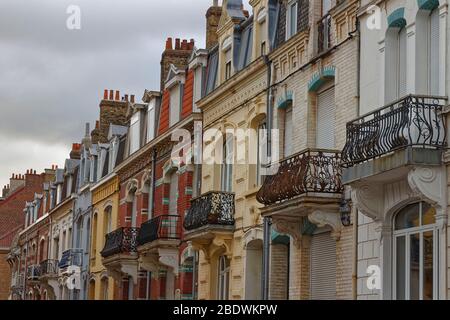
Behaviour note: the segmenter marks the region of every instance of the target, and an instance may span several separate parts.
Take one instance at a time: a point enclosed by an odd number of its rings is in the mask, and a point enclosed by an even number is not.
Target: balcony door
[[[317,98],[317,112],[316,135],[316,144],[317,148],[322,149],[328,149],[332,150],[335,149],[335,90],[334,86],[325,89],[318,93]]]

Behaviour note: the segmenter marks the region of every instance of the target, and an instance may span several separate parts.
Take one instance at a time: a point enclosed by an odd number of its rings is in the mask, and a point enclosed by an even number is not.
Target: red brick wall
[[[7,256],[7,252],[0,249],[0,300],[7,300],[9,296],[10,287],[11,281],[11,274],[9,265],[6,260]]]
[[[194,74],[195,73],[191,70],[190,69],[187,73],[186,78],[184,89],[183,101],[181,118],[183,119],[187,117],[192,113],[193,99]]]
[[[162,134],[166,132],[169,128],[169,118],[170,94],[168,90],[165,90],[163,94],[161,108],[159,123],[159,134]]]

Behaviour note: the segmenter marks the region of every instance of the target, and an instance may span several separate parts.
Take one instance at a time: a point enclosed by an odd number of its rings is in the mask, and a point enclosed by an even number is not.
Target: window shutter
[[[285,128],[284,137],[284,153],[285,157],[292,155],[292,129],[293,131],[292,122],[293,116],[292,111],[293,113],[292,107],[288,107],[285,111],[285,117],[284,130]]]
[[[407,93],[407,33],[406,28],[402,28],[399,33],[399,40],[398,63],[398,70],[399,74],[398,81],[399,79],[398,87],[398,98],[404,97]]]
[[[170,185],[169,204],[169,214],[173,215],[177,215],[177,208],[178,188],[178,176],[175,171],[171,176],[170,181]]]
[[[313,235],[311,242],[311,250],[310,265],[311,269],[310,286],[310,294],[311,300],[336,300],[336,241],[331,236],[330,232]]]
[[[429,90],[431,95],[439,95],[439,39],[440,35],[439,24],[439,10],[435,9],[431,14],[430,19],[430,42],[429,46],[430,50],[429,75]]]
[[[316,142],[317,148],[322,149],[335,149],[335,132],[334,134],[335,126],[335,91],[334,87],[323,92],[318,95],[317,108],[317,125]]]

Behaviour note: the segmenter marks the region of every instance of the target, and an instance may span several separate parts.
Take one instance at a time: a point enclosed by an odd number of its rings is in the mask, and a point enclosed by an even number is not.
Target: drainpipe
[[[268,300],[269,298],[270,260],[270,251],[271,229],[271,222],[269,217],[264,217],[264,232],[263,247],[262,286],[262,300]],[[272,74],[272,63],[267,55],[265,55],[264,60],[267,67],[267,85],[266,98],[267,140],[267,153],[268,159],[271,159],[272,151],[272,138],[271,134],[272,130],[272,90],[271,86]]]
[[[154,206],[155,193],[156,185],[156,168],[157,152],[156,147],[154,150],[153,148],[152,159],[152,188],[151,193],[149,196],[151,197],[150,201],[149,214],[149,219],[151,215],[153,218]]]

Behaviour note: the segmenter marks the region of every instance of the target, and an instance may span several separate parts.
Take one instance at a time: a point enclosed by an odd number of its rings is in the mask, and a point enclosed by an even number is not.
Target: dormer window
[[[170,113],[169,126],[171,127],[177,123],[180,120],[181,108],[180,86],[175,86],[170,89]]]
[[[72,192],[72,175],[68,175],[67,178],[67,187],[66,192],[67,196],[70,196]]]
[[[257,15],[257,21],[259,25],[259,37],[260,55],[264,55],[267,53],[266,44],[268,39],[267,18],[267,13],[265,8],[264,8],[259,11],[258,17]]]
[[[134,153],[139,149],[140,145],[140,116],[139,112],[135,112],[131,118],[130,125],[130,155]]]
[[[148,142],[152,141],[155,137],[155,115],[156,111],[155,104],[155,100],[153,100],[149,103],[148,108],[148,113],[147,117],[148,121],[147,136],[147,142]]]
[[[222,49],[224,60],[224,77],[225,81],[232,77],[232,40],[230,36],[223,41],[222,45]]]
[[[287,39],[291,38],[293,36],[297,33],[297,22],[298,4],[297,0],[293,1],[288,2],[287,15],[286,38]]]

